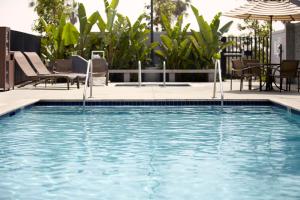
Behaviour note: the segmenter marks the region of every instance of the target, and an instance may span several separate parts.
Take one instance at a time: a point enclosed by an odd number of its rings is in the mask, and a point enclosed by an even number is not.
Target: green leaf
[[[215,34],[213,35],[217,35],[217,34],[219,27],[220,23],[220,19],[221,13],[219,13],[216,15],[215,16],[210,25],[211,28],[213,33]]]
[[[116,10],[108,9],[107,18],[107,22],[106,26],[108,27],[106,27],[109,33],[110,31],[111,33],[112,29],[114,23],[115,17],[117,13]]]
[[[75,26],[72,23],[68,23],[64,26],[62,34],[62,39],[64,43],[65,46],[68,46],[77,44],[78,39],[79,35],[79,33]]]
[[[192,43],[194,46],[194,47],[200,57],[202,55],[202,51],[200,46],[198,42],[197,41],[194,36],[190,36],[190,39]]]
[[[160,37],[164,45],[170,50],[174,49],[173,48],[173,44],[172,41],[169,37],[165,35],[161,35]]]
[[[168,36],[171,36],[172,35],[171,30],[171,25],[169,19],[163,14],[162,13],[161,18],[163,26],[166,31]]]
[[[116,9],[119,3],[119,0],[112,0],[110,6],[111,9]]]
[[[195,17],[199,16],[199,12],[197,8],[192,5],[191,6],[192,10],[195,16]]]
[[[166,55],[162,50],[155,50],[154,52],[159,56],[165,59],[166,59],[167,56]]]
[[[154,49],[159,46],[159,43],[158,42],[155,42],[151,43],[149,47],[150,49]]]
[[[209,43],[213,41],[213,36],[212,31],[210,27],[206,21],[204,20],[203,16],[199,16],[198,15],[197,20],[199,24],[200,29],[200,33],[202,36],[205,42]]]
[[[86,12],[84,5],[81,3],[79,3],[78,10],[78,15],[80,26],[80,32],[82,35],[85,31],[87,23],[87,19]]]
[[[223,34],[229,31],[230,28],[233,23],[233,21],[231,21],[227,23],[221,28],[220,28],[219,32],[222,34]]]
[[[97,22],[98,27],[100,30],[100,31],[104,33],[106,29],[106,24],[100,14],[98,17],[98,24]]]
[[[97,21],[99,17],[99,12],[97,11],[93,13],[88,19],[88,26],[87,24],[85,32],[86,34],[90,33],[91,30],[94,25]]]

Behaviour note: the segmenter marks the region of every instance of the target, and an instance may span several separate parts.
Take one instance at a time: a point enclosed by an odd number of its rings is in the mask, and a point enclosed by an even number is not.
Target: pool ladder
[[[224,94],[222,78],[222,74],[220,61],[221,60],[218,59],[214,60],[215,64],[214,79],[213,96],[213,98],[216,98],[216,89],[217,75],[217,71],[218,73],[220,85],[220,89],[221,97],[220,102],[221,100],[221,105],[223,108],[224,104]]]
[[[90,87],[90,94],[89,98],[92,98],[93,96],[93,64],[92,60],[100,56],[100,57],[105,58],[105,52],[103,51],[92,51],[91,58],[88,62],[88,64],[86,74],[84,89],[83,94],[83,108],[85,109],[86,104],[87,88]]]

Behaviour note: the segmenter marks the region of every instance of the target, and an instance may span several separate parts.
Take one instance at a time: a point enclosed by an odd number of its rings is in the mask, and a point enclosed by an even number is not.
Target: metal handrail
[[[95,57],[96,59],[96,55],[101,54],[102,54],[102,58],[105,58],[105,51],[92,51],[91,55],[91,59],[88,61],[88,65],[86,75],[85,84],[83,94],[83,106],[85,110],[86,102],[86,91],[89,84],[90,87],[90,97],[88,98],[92,98],[93,92],[93,62],[92,62]]]
[[[84,109],[86,105],[86,92],[88,85],[89,79],[91,75],[91,69],[92,61],[90,60],[88,61],[88,65],[87,69],[85,82],[83,94],[83,105]]]
[[[215,66],[214,81],[213,96],[213,98],[216,98],[216,86],[217,74],[217,70],[218,72],[220,85],[221,101],[221,105],[223,108],[224,104],[224,91],[223,89],[222,74],[220,60],[218,59],[219,60],[215,60]]]

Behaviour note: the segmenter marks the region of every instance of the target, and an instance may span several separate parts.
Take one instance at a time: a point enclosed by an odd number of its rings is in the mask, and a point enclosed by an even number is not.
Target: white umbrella
[[[292,21],[300,21],[300,7],[292,2],[287,0],[252,0],[241,6],[223,14],[223,16],[231,17],[235,18],[244,19],[265,20],[270,22],[270,49],[272,46],[272,22],[275,21],[291,22]],[[271,50],[270,52],[270,61],[271,59]]]

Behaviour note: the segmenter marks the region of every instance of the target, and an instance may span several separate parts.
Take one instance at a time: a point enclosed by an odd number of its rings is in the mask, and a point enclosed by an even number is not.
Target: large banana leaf
[[[79,33],[75,26],[71,23],[69,22],[64,26],[62,34],[62,39],[64,43],[65,46],[68,46],[77,44],[79,35]]]
[[[110,6],[110,8],[115,10],[117,7],[119,3],[119,0],[112,0]]]
[[[204,20],[203,16],[199,15],[199,12],[197,8],[192,6],[192,9],[198,24],[199,29],[198,31],[192,30],[192,35],[189,37],[193,45],[193,55],[200,59],[203,67],[211,66],[213,62],[213,59],[219,59],[220,56],[219,53],[222,49],[226,48],[231,43],[223,44],[220,40],[224,33],[228,32],[232,22],[227,23],[220,29],[220,18],[221,14],[219,13],[216,15],[210,24]]]
[[[98,27],[103,34],[106,30],[106,24],[100,14],[98,17],[98,24],[97,22]]]
[[[161,35],[160,37],[163,43],[163,45],[171,51],[173,48],[173,43],[171,39],[172,38],[170,38],[166,35]]]
[[[96,23],[99,17],[99,12],[97,11],[95,12],[88,18],[88,22],[85,29],[85,33],[86,35],[90,33],[92,28]]]
[[[87,21],[86,11],[84,5],[81,3],[79,3],[78,10],[78,15],[80,27],[80,33],[83,34],[85,32],[86,26],[88,22]]]

